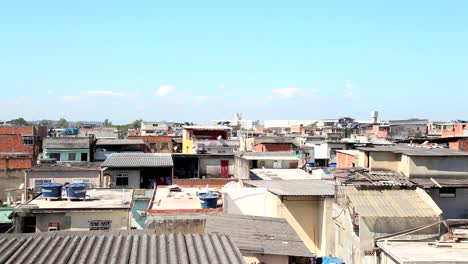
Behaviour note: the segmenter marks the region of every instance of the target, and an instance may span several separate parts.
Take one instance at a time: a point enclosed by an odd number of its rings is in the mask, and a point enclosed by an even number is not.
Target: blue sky
[[[232,117],[232,112],[242,112],[245,117],[253,119],[311,119],[328,118],[346,115],[368,120],[371,110],[379,110],[384,119],[416,117],[435,119],[468,119],[468,1],[207,1],[82,1],[4,1],[0,6],[0,120],[23,116],[27,120],[66,118],[72,120],[102,120],[108,117],[118,124],[139,118],[155,120],[181,120],[205,121]]]

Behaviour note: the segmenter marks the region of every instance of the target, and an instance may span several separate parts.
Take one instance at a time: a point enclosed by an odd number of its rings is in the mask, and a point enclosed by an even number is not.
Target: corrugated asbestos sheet
[[[172,167],[173,165],[172,155],[168,153],[112,153],[101,165],[101,167],[128,167],[126,168],[133,167]]]
[[[99,139],[96,144],[97,146],[104,145],[143,145],[145,144],[143,140],[139,139]]]
[[[197,234],[179,235],[157,235],[144,232],[63,232],[27,234],[18,234],[0,235],[0,263],[52,263],[56,264],[67,263],[91,263],[95,264],[122,263],[185,264],[226,263],[245,263],[239,250],[229,236],[216,234],[204,235]]]
[[[246,184],[257,187],[267,188],[268,191],[279,196],[326,196],[333,197],[335,194],[335,188],[334,182],[323,180],[252,180],[250,181],[245,181]]]
[[[386,146],[366,147],[362,147],[357,149],[364,151],[377,152],[388,152],[399,153],[410,156],[464,156],[468,156],[468,152],[457,151],[448,149],[438,148],[415,147],[404,145],[399,145],[395,146]]]
[[[352,205],[360,216],[367,217],[437,217],[438,215],[430,205],[414,190],[359,190],[354,187],[346,187],[346,195],[350,200]]]
[[[294,230],[285,219],[281,218],[264,217],[245,215],[217,214],[208,214],[206,225],[206,233],[214,233],[212,232],[228,234],[239,247],[240,251],[246,254],[266,254],[305,257],[312,257],[315,255],[310,252]]]

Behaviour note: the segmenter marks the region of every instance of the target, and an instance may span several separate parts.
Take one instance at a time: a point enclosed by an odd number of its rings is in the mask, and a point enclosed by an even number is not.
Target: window
[[[127,172],[123,172],[121,173],[117,173],[116,176],[116,186],[128,186],[129,180],[128,174]]]
[[[60,223],[56,222],[50,222],[48,225],[48,231],[59,231],[60,229]]]
[[[153,127],[158,127],[158,124],[152,124]]]
[[[455,198],[456,196],[456,188],[442,188],[440,189],[439,190],[439,196],[442,198]]]
[[[88,188],[91,188],[92,186],[91,180],[89,179],[73,179],[72,182],[75,183],[82,183],[86,184]]]
[[[68,160],[73,161],[77,160],[76,159],[76,153],[69,153],[68,156]]]
[[[168,143],[162,143],[161,145],[161,149],[164,150],[168,150],[169,148],[169,147]]]
[[[281,169],[282,167],[282,161],[278,160],[275,160],[273,163],[273,168],[277,169]]]
[[[33,136],[24,136],[22,137],[23,145],[33,145],[34,141],[33,140]]]
[[[89,221],[89,230],[92,231],[107,231],[111,229],[111,225],[112,221],[108,220],[92,220],[94,221]]]
[[[49,156],[50,159],[54,159],[58,161],[60,161],[61,155],[60,153],[50,153]]]
[[[49,179],[36,179],[34,183],[34,192],[38,192],[37,193],[41,192],[41,185],[48,183],[49,183],[53,182]]]
[[[81,161],[87,161],[88,155],[87,153],[81,153]]]

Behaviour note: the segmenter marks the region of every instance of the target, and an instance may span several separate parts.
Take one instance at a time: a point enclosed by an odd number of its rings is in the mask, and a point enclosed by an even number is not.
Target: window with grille
[[[68,156],[68,160],[73,161],[77,160],[76,159],[76,153],[69,153]]]
[[[53,182],[49,179],[36,179],[34,183],[34,192],[38,192],[36,193],[42,192],[41,189],[41,185],[48,183],[49,183]]]
[[[123,172],[121,173],[117,173],[116,176],[116,186],[128,186],[129,180],[128,174],[127,172]]]
[[[33,145],[34,139],[33,141],[33,136],[24,136],[22,137],[23,145]]]
[[[92,220],[94,221],[89,221],[89,230],[92,231],[107,231],[111,229],[111,225],[112,221],[108,220]]]

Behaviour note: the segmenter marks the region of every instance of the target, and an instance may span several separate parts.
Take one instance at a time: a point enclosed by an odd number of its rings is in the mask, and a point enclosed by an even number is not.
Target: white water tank
[[[371,114],[371,118],[373,123],[376,124],[378,121],[378,111],[372,111]]]

